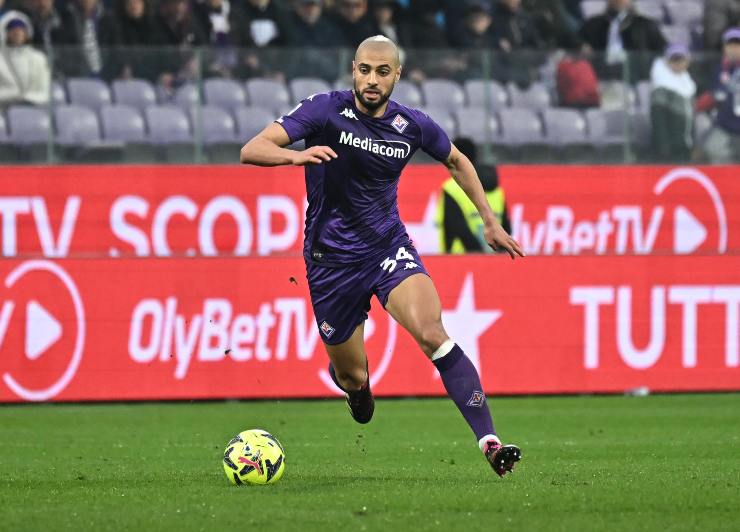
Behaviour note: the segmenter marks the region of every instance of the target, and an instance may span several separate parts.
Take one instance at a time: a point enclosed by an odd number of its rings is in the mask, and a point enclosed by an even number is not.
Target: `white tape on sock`
[[[481,451],[485,452],[485,445],[488,441],[492,439],[496,441],[500,444],[501,444],[501,442],[499,438],[494,434],[490,434],[481,438],[478,443],[479,443],[479,447]]]
[[[431,358],[432,361],[435,361],[443,357],[449,353],[453,348],[455,344],[451,339],[448,339],[434,352]]]

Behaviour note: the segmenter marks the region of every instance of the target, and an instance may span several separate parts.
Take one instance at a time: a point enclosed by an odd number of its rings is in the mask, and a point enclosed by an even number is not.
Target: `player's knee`
[[[422,326],[417,336],[417,340],[425,354],[430,357],[447,338],[447,336],[441,322],[435,322],[424,326]]]
[[[349,370],[344,370],[340,371],[335,369],[336,373],[337,379],[344,389],[350,391],[359,390],[365,383],[368,377],[366,369],[363,366]]]

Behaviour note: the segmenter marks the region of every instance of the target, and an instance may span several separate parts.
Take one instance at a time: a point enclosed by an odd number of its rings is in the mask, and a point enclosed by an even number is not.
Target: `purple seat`
[[[6,143],[8,139],[8,136],[6,122],[5,117],[1,111],[0,113],[0,143]]]
[[[200,104],[200,98],[198,88],[194,83],[186,83],[176,89],[176,90],[172,98],[172,103],[184,110],[187,110]]]
[[[289,84],[294,103],[297,103],[309,96],[319,93],[329,92],[331,88],[327,82],[319,78],[294,78]]]
[[[48,141],[50,130],[50,121],[46,109],[27,106],[13,106],[8,109],[7,115],[9,131],[9,140],[15,144],[32,144],[45,143]]]
[[[695,118],[694,123],[694,138],[697,143],[701,142],[709,130],[713,127],[713,123],[711,117],[706,113],[698,113]]]
[[[502,129],[501,140],[502,144],[511,145],[541,144],[543,140],[542,135],[542,124],[536,112],[532,109],[516,108],[499,110],[500,121]]]
[[[414,108],[419,108],[422,104],[422,97],[421,92],[417,86],[417,85],[412,82],[404,80],[400,80],[395,86],[392,94],[391,99],[403,105]]]
[[[157,144],[166,144],[189,143],[193,141],[188,119],[184,111],[178,107],[170,105],[164,105],[162,106],[150,106],[145,111],[145,115],[149,130],[149,137],[152,143]]]
[[[239,82],[230,79],[212,78],[204,81],[204,97],[206,105],[220,107],[227,110],[246,104],[246,96],[244,90]]]
[[[204,143],[208,145],[223,143],[233,143],[237,141],[235,133],[234,120],[230,114],[223,108],[212,105],[206,105],[201,107],[200,112],[200,117],[202,121],[202,138]],[[193,125],[197,125],[198,116],[197,109],[193,108],[190,115]]]
[[[276,111],[286,106],[290,105],[290,99],[287,88],[282,82],[267,79],[257,78],[246,81],[246,89],[249,99],[250,105],[263,107],[269,110]]]
[[[686,25],[668,25],[662,27],[661,30],[667,42],[683,44],[687,46],[690,46],[692,40],[691,31]]]
[[[436,107],[431,106],[427,107],[419,108],[419,110],[425,113],[444,130],[451,139],[457,136],[457,129],[455,120],[448,109],[444,107]]]
[[[488,104],[493,109],[505,108],[508,104],[508,94],[505,88],[499,83],[495,81],[477,80],[469,80],[465,82],[465,91],[467,96],[468,106],[472,107],[485,108]],[[485,101],[488,97],[488,102]]]
[[[92,109],[78,105],[60,105],[54,109],[54,116],[57,133],[56,141],[61,145],[69,146],[80,145],[86,145],[99,142],[101,139],[99,123],[96,114]]]
[[[454,114],[458,125],[458,135],[469,138],[478,144],[482,143],[497,142],[500,136],[500,125],[496,114],[492,112],[487,113],[484,107],[466,107],[455,110]]]
[[[536,110],[541,110],[551,106],[551,101],[550,95],[546,87],[539,83],[534,83],[528,88],[524,90],[519,89],[516,85],[510,83],[509,88],[511,107],[526,108]]]
[[[51,94],[52,100],[54,104],[67,104],[67,97],[66,92],[64,86],[61,82],[54,80],[56,81],[52,81],[51,90]]]
[[[640,81],[636,86],[635,90],[637,94],[638,104],[641,109],[645,110],[649,110],[651,105],[651,99],[652,87],[650,81]]]
[[[260,107],[252,106],[245,106],[235,109],[234,114],[236,121],[239,139],[244,143],[253,137],[268,125],[273,122],[276,117],[272,111]]]
[[[130,106],[142,111],[147,107],[156,104],[156,95],[154,87],[149,81],[142,79],[130,79],[128,80],[117,80],[112,83],[112,91],[116,104]]]
[[[666,8],[671,24],[689,27],[694,25],[702,21],[704,13],[704,2],[695,0],[669,0],[666,4]]]
[[[542,113],[545,129],[545,139],[549,144],[561,146],[571,144],[587,144],[586,122],[582,114],[578,111],[570,109],[554,109],[545,109]]]
[[[127,105],[111,105],[102,107],[100,112],[103,135],[106,140],[121,142],[142,143],[147,142],[144,120],[139,111],[135,107]]]
[[[600,109],[590,109],[586,111],[586,118],[589,134],[589,138],[592,144],[600,145],[619,144],[623,143],[625,139],[625,113],[618,110],[605,111]]]
[[[663,7],[662,1],[639,0],[641,1],[635,3],[638,12],[644,16],[651,19],[660,24],[665,20],[665,11]]]
[[[582,14],[584,19],[590,18],[594,16],[602,14],[605,11],[607,3],[606,0],[583,0],[580,5]]]
[[[601,95],[601,106],[602,110],[617,110],[632,109],[636,102],[636,96],[631,86],[621,81],[613,80],[611,81],[604,81],[599,83],[599,91]]]
[[[111,96],[110,91],[106,83],[98,79],[78,78],[70,78],[67,82],[67,89],[70,104],[87,107],[97,110],[103,106],[111,104]]]
[[[465,96],[463,90],[457,82],[445,79],[429,79],[421,83],[421,88],[424,98],[426,107],[443,108],[452,111],[465,105]]]

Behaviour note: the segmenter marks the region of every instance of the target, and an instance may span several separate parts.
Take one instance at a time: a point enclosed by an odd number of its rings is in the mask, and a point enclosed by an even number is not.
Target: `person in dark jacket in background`
[[[155,76],[154,67],[156,50],[145,50],[141,48],[150,45],[153,28],[152,20],[148,11],[147,0],[117,0],[112,11],[105,16],[100,23],[100,34],[102,46],[111,48],[104,70],[106,78],[148,78],[154,80]]]
[[[630,82],[647,79],[654,58],[663,52],[666,46],[666,41],[655,21],[639,14],[633,5],[633,0],[608,0],[606,11],[585,21],[579,33],[586,53],[595,52],[600,54],[594,58],[594,66],[601,79],[623,79],[624,75],[623,69],[626,63],[630,66],[627,73]]]

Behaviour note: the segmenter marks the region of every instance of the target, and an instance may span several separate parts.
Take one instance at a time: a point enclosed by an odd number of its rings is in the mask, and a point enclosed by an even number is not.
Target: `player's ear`
[[[398,82],[400,78],[402,70],[402,66],[400,65],[396,68],[395,82]]]

